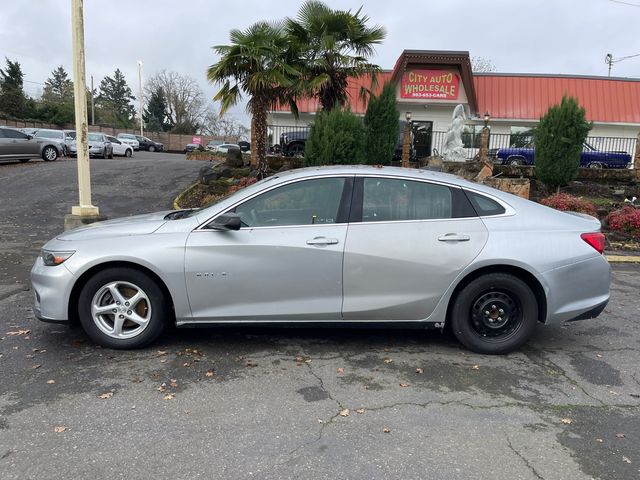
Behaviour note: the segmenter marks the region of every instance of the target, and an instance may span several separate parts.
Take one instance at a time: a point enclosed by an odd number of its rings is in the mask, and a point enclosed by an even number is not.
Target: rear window
[[[474,192],[466,191],[465,192],[473,206],[479,216],[487,216],[504,214],[505,210],[504,207],[494,200],[490,198],[480,194]]]

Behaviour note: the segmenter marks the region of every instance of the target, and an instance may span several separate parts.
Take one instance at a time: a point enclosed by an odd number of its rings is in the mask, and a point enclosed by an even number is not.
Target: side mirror
[[[218,216],[211,222],[207,226],[207,228],[217,230],[239,230],[241,226],[241,219],[237,214],[229,212]]]
[[[30,134],[28,134],[26,135],[28,140],[30,140],[34,138],[34,136]]]

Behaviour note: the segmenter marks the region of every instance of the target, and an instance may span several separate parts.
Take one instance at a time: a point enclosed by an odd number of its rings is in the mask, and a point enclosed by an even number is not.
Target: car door
[[[343,319],[348,320],[414,320],[425,319],[432,313],[443,294],[462,270],[480,253],[488,238],[487,230],[460,188],[431,182],[387,177],[366,177],[356,179],[352,212],[344,253],[344,288]]]
[[[296,180],[260,193],[242,202],[231,210],[239,216],[243,226],[238,231],[217,231],[206,227],[197,229],[190,234],[186,243],[185,272],[188,295],[194,321],[274,321],[291,319],[302,320],[340,320],[342,303],[342,266],[352,181],[353,177],[330,176],[320,178]]]

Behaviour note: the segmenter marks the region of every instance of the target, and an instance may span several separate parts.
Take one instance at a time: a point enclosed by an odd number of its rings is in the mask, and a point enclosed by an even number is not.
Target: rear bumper
[[[547,324],[557,324],[567,321],[582,319],[593,318],[602,312],[609,300],[610,294],[611,268],[604,256],[599,255],[582,261],[548,271],[542,274],[544,281],[547,298]]]

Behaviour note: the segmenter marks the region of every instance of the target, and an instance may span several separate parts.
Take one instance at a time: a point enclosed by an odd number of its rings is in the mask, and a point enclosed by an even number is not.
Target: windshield
[[[584,142],[584,146],[586,150],[593,151],[597,150],[593,147],[593,146],[586,142]]]
[[[89,133],[88,138],[89,141],[100,142],[103,140],[101,134]]]

